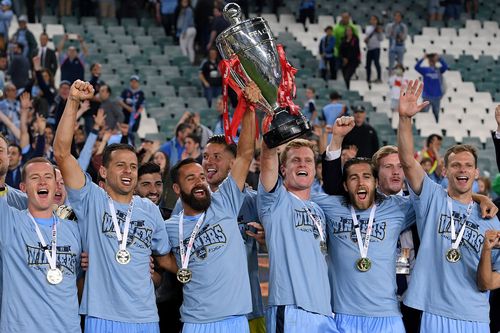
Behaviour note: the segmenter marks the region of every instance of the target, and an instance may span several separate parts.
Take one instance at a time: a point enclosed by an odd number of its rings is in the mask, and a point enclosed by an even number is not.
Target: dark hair
[[[0,139],[4,141],[5,142],[7,147],[8,147],[10,143],[8,139],[1,133],[0,134]]]
[[[436,134],[432,134],[430,135],[429,135],[426,141],[426,145],[429,146],[433,140],[435,138],[436,138],[440,141],[442,141],[442,137],[440,135]]]
[[[16,45],[19,49],[20,47],[21,52],[25,51],[24,50],[24,45],[18,42],[17,44],[16,42]]]
[[[309,86],[306,88],[310,90],[314,93],[316,93],[316,91],[314,87],[310,86]]]
[[[127,150],[132,152],[136,155],[136,151],[134,147],[130,145],[122,143],[114,143],[105,147],[102,157],[102,165],[107,168],[108,167],[111,160],[111,156],[112,152],[119,150]]]
[[[170,176],[173,184],[178,184],[179,182],[179,171],[183,166],[191,164],[198,164],[198,163],[195,159],[191,158],[187,158],[178,162],[171,168],[170,172]]]
[[[468,152],[472,154],[474,158],[474,165],[477,169],[477,163],[478,157],[477,150],[474,146],[466,144],[458,144],[460,145],[455,145],[449,148],[446,152],[444,158],[444,164],[446,168],[448,165],[449,160],[449,156],[453,153],[453,154],[457,154],[463,152]]]
[[[97,66],[101,64],[97,62],[93,63],[92,64],[90,67],[90,71],[91,71]]]
[[[160,166],[157,164],[153,162],[146,162],[139,167],[138,172],[138,177],[141,177],[142,175],[149,174],[154,174],[156,173],[161,174]]]
[[[339,99],[343,97],[336,91],[332,91],[329,96],[331,100]]]
[[[106,84],[101,85],[101,88],[104,87],[106,88],[108,93],[110,94],[108,95],[112,95],[112,91],[110,86]]]
[[[52,166],[53,167],[53,165],[47,158],[43,157],[36,157],[27,161],[24,165],[21,171],[21,181],[24,182],[25,182],[26,178],[26,170],[29,165],[36,163],[46,163]],[[52,168],[54,173],[54,178],[55,176],[55,169],[56,168]]]
[[[428,157],[424,157],[420,162],[420,165],[422,165],[426,163],[431,163],[432,165],[432,159]]]
[[[220,134],[216,135],[214,135],[209,138],[207,142],[207,145],[211,143],[215,144],[219,144],[224,146],[226,151],[227,151],[234,157],[236,157],[237,153],[237,147],[235,143],[228,144],[225,139],[224,135]]]
[[[190,125],[186,123],[180,123],[177,127],[175,133],[175,137],[177,137],[179,132],[180,132],[188,128],[190,128]]]
[[[186,138],[190,138],[191,139],[196,143],[199,145],[201,144],[201,137],[193,133],[189,134]]]
[[[20,155],[22,152],[22,148],[17,144],[15,143],[11,143],[7,146],[10,147],[15,147],[18,151]]]
[[[375,179],[379,178],[378,177],[375,167],[372,161],[372,159],[363,157],[356,157],[354,158],[349,160],[345,162],[344,167],[343,165],[342,181],[345,182],[347,181],[348,171],[351,166],[359,164],[368,164]]]
[[[377,23],[377,25],[380,24],[380,21],[377,15],[373,15],[372,13],[371,17],[374,17],[376,19]]]

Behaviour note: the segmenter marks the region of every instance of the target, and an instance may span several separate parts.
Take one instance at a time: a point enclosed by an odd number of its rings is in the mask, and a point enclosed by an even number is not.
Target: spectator
[[[215,48],[209,49],[209,54],[207,59],[202,62],[200,69],[199,78],[203,85],[205,98],[207,99],[207,102],[209,109],[212,105],[212,99],[220,95],[222,91],[222,78],[218,68],[219,62],[218,56],[218,52]]]
[[[346,162],[356,157],[357,155],[358,149],[356,145],[343,145],[341,151],[341,166],[343,167]]]
[[[5,86],[3,93],[4,93],[4,99],[0,103],[0,111],[14,124],[16,128],[20,128],[20,106],[19,102],[16,98],[16,87],[11,83],[7,83]],[[8,129],[6,137],[12,142],[17,142],[16,137],[12,130]]]
[[[223,100],[222,96],[217,99],[216,110],[217,114],[218,112],[217,121],[215,124],[213,134],[216,135],[224,134],[224,124],[223,115],[224,109]],[[231,121],[231,116],[229,113],[229,121]]]
[[[99,0],[99,9],[100,17],[103,18],[114,18],[116,15],[116,0]]]
[[[177,37],[179,38],[180,46],[183,55],[188,57],[192,65],[195,60],[194,41],[197,33],[196,29],[194,25],[194,18],[193,11],[190,0],[181,0],[177,18]]]
[[[143,110],[145,103],[145,96],[143,92],[140,87],[140,79],[138,75],[131,75],[129,83],[129,87],[122,91],[121,96],[121,100],[119,100],[119,104],[123,109],[124,117],[125,115],[124,123],[128,124],[129,128],[129,135],[134,135],[138,130],[141,118],[141,114]]]
[[[227,28],[229,27],[229,23],[226,21],[222,15],[222,5],[216,5],[213,9],[213,19],[210,30],[210,38],[208,43],[206,46],[206,50],[209,51],[211,50],[217,36],[223,31]]]
[[[426,147],[422,150],[421,155],[421,160],[428,158],[431,162],[431,168],[427,172],[429,175],[434,173],[437,169],[439,164],[440,156],[439,152],[441,148],[442,142],[442,137],[437,134],[432,134],[427,137],[426,143]]]
[[[83,38],[79,34],[77,37],[79,41],[81,49],[81,52],[78,53],[76,47],[72,46],[68,47],[66,55],[63,53],[64,49],[65,42],[69,39],[69,35],[65,34],[61,40],[57,48],[57,53],[58,51],[61,70],[61,80],[70,82],[70,84],[79,79],[84,81],[85,63],[85,59],[88,55],[88,50]]]
[[[337,118],[343,115],[347,112],[347,108],[344,104],[340,102],[341,96],[338,92],[334,91],[330,93],[330,103],[323,107],[322,113],[326,126],[333,126]],[[330,142],[332,134],[330,133],[328,136],[328,142]]]
[[[0,52],[5,52],[6,51],[9,38],[9,30],[12,19],[14,14],[11,8],[11,4],[12,6],[11,0],[2,0],[0,3]]]
[[[198,0],[195,6],[194,13],[194,18],[197,34],[199,49],[206,55],[206,51],[205,47],[208,43],[210,39],[210,18],[208,14],[213,12],[213,8],[214,0]]]
[[[341,64],[342,62],[339,56],[340,48],[341,43],[345,36],[345,32],[347,27],[351,27],[352,30],[355,36],[359,36],[359,32],[357,30],[356,26],[352,23],[350,15],[348,12],[343,12],[341,15],[341,20],[334,26],[333,34],[335,38],[335,50],[334,55],[337,60],[337,64],[336,68],[341,68]]]
[[[366,63],[367,81],[370,82],[371,80],[371,67],[373,61],[377,72],[377,79],[374,83],[382,83],[381,77],[380,54],[380,44],[384,37],[383,33],[383,29],[377,16],[372,15],[370,19],[370,25],[366,26],[365,33],[366,36],[364,40],[367,45]]]
[[[112,89],[107,85],[105,84],[100,86],[99,93],[99,98],[101,102],[100,109],[103,109],[106,118],[105,121],[107,129],[113,131],[118,131],[119,127],[118,125],[124,122],[125,117],[120,107],[120,105],[116,99],[112,97]]]
[[[72,14],[72,0],[59,0],[59,15],[62,16],[71,16]]]
[[[477,0],[465,0],[466,9],[467,13],[471,16],[469,17],[474,20],[475,19],[478,12],[479,5],[479,1]]]
[[[38,48],[36,40],[32,32],[28,30],[27,25],[27,19],[26,15],[21,15],[18,19],[18,30],[14,34],[11,39],[13,44],[19,43],[23,45],[23,55],[28,59],[32,59],[38,52]]]
[[[407,37],[408,31],[406,24],[402,22],[403,17],[401,12],[397,11],[394,14],[394,21],[387,24],[385,30],[386,36],[389,40],[389,70],[392,71],[396,63],[398,63],[404,66],[403,58],[406,51],[405,45],[405,41]]]
[[[44,115],[44,117],[48,117],[48,112],[51,106],[53,105],[55,96],[57,93],[54,84],[54,79],[49,70],[41,67],[41,60],[40,56],[37,56],[32,59],[33,63],[33,67],[35,74],[35,84],[32,89],[32,96],[36,96],[35,101],[37,105],[37,112]]]
[[[8,71],[8,65],[7,67],[8,62],[7,61],[7,57],[5,53],[0,52],[0,90],[3,90],[5,85],[6,77],[6,71]]]
[[[58,95],[54,99],[54,103],[49,114],[48,122],[54,125],[55,129],[57,129],[60,119],[62,116],[66,103],[68,96],[69,98],[70,85],[71,87],[70,81],[62,80],[59,85]]]
[[[355,125],[353,129],[345,137],[343,143],[345,145],[354,145],[358,148],[357,157],[361,157],[372,158],[373,154],[379,149],[379,143],[377,134],[375,129],[366,122],[366,112],[363,106],[353,107]]]
[[[351,27],[347,27],[345,31],[346,33],[344,38],[341,43],[340,48],[339,55],[342,61],[342,71],[344,79],[347,89],[351,88],[350,87],[350,81],[356,70],[361,61],[361,56],[359,43],[359,39],[355,36]]]
[[[333,34],[333,30],[332,26],[327,26],[324,30],[326,34],[320,41],[319,48],[319,53],[321,57],[320,66],[321,76],[326,80],[328,79],[327,74],[329,69],[330,75],[330,79],[336,80],[337,76],[336,66],[335,49],[336,40]]]
[[[389,79],[390,92],[391,100],[391,112],[398,112],[399,104],[400,91],[402,86],[408,82],[404,78],[404,67],[400,64],[396,64],[396,65]]]
[[[442,74],[448,69],[446,62],[438,55],[433,53],[424,56],[423,58],[419,60],[415,66],[415,70],[423,76],[424,87],[422,96],[424,101],[428,101],[429,105],[424,108],[423,112],[428,112],[430,107],[432,106],[432,110],[437,123],[439,121],[440,101],[444,94]],[[427,59],[429,63],[429,67],[423,67],[422,64],[425,59]],[[436,68],[437,62],[439,62],[441,66]]]
[[[315,15],[316,1],[314,0],[301,0],[301,1],[299,5],[299,22],[303,24],[304,25],[306,24],[306,20],[309,19],[309,23],[312,24],[315,22]]]
[[[185,149],[184,144],[185,139],[192,131],[191,126],[185,123],[181,123],[176,127],[175,137],[165,143],[161,146],[160,151],[164,153],[168,158],[168,160],[171,165],[175,165],[178,161],[182,160],[182,155]]]
[[[106,83],[100,79],[101,75],[101,69],[102,67],[100,63],[93,63],[90,68],[91,75],[90,83],[94,89],[94,98],[90,100],[90,110],[83,115],[85,123],[85,130],[88,134],[92,128],[94,122],[93,117],[96,115],[100,105],[100,100],[98,95],[100,90],[100,87]]]
[[[185,149],[182,155],[182,159],[191,158],[192,158],[197,161],[197,163],[201,164],[203,159],[200,148],[201,138],[193,133],[191,133],[186,137],[184,141],[184,145]]]
[[[200,115],[197,113],[185,112],[179,121],[179,123],[185,123],[191,126],[192,133],[200,138],[200,148],[203,149],[206,145],[209,139],[213,134],[213,133],[208,127],[201,123]]]
[[[21,147],[17,144],[11,143],[8,148],[9,163],[8,170],[5,180],[6,184],[14,188],[19,189],[19,185],[21,181],[22,155]]]
[[[446,20],[450,20],[451,19],[455,20],[459,20],[463,5],[462,0],[446,0],[443,2],[445,5],[445,16]]]
[[[53,78],[55,76],[58,68],[58,63],[56,54],[54,50],[49,48],[47,44],[49,40],[47,33],[43,32],[40,36],[40,50],[39,55],[41,59],[41,67],[49,70]]]
[[[8,74],[11,78],[13,84],[19,89],[21,89],[25,87],[29,81],[31,65],[27,58],[23,54],[23,44],[19,43],[15,43],[13,49],[13,54],[9,65]]]
[[[306,101],[304,105],[304,107],[302,111],[303,115],[307,117],[307,118],[311,124],[313,124],[318,121],[317,120],[318,113],[316,109],[315,98],[315,89],[312,87],[308,87],[306,90]]]
[[[162,24],[164,28],[166,36],[174,36],[173,31],[174,21],[175,23],[174,14],[177,6],[178,0],[158,0],[156,6],[156,16],[157,22]]]
[[[482,176],[480,176],[477,181],[478,183],[479,188],[478,193],[486,196],[491,197],[491,181],[488,177]]]
[[[445,9],[441,4],[444,1],[440,0],[428,0],[428,4],[429,24],[433,22],[442,21],[443,16]]]

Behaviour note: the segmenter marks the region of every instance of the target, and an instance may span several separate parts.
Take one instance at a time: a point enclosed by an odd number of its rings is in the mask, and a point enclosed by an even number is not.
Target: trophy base
[[[302,114],[298,115],[292,115],[283,109],[275,113],[269,129],[263,136],[264,141],[269,148],[275,148],[286,143],[307,133],[312,129],[309,123]]]

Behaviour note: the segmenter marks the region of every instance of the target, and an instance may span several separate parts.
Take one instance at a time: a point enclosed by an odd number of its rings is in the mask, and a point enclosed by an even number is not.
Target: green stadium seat
[[[81,17],[81,21],[80,19],[82,25],[91,26],[98,26],[97,18],[94,16],[90,16],[88,17]]]
[[[133,56],[129,58],[130,64],[131,64],[136,68],[142,66],[149,65],[149,61],[147,57],[140,55],[136,55],[138,56]]]
[[[133,43],[133,37],[128,35],[122,34],[124,35],[112,35],[112,38],[116,44],[123,45],[132,45]]]
[[[199,97],[199,92],[197,87],[191,86],[179,86],[178,89],[178,93],[179,97],[185,98],[189,104],[189,99],[197,97]]]
[[[167,79],[165,76],[161,75],[156,75],[158,76],[147,76],[142,79],[148,83],[145,84],[154,86],[157,85],[166,85],[167,83]]]
[[[168,58],[164,55],[150,55],[150,59],[151,65],[158,66],[164,65],[166,66],[170,65],[170,62]]]
[[[175,66],[162,66],[158,68],[163,76],[170,77],[178,77],[180,76],[180,72],[179,67]]]
[[[145,36],[146,34],[144,27],[134,26],[125,26],[126,31],[128,35],[130,35],[134,37],[141,36]]]
[[[120,23],[122,26],[129,27],[137,27],[138,25],[138,20],[135,18],[122,18]]]
[[[141,53],[140,47],[137,45],[126,45],[126,44],[121,46],[122,53],[124,54],[129,58],[131,57],[140,55]]]
[[[189,108],[194,110],[197,112],[208,107],[206,98],[200,97],[191,97],[188,99],[188,103],[187,103]]]
[[[106,27],[115,27],[119,26],[119,23],[117,19],[115,18],[102,18],[101,21],[101,25],[105,26]]]
[[[135,44],[142,46],[150,46],[154,45],[154,40],[152,36],[140,35],[142,36],[135,36],[134,41],[135,39]]]
[[[64,16],[60,18],[60,22],[65,26],[69,24],[75,25],[79,25],[78,18],[74,16]]]

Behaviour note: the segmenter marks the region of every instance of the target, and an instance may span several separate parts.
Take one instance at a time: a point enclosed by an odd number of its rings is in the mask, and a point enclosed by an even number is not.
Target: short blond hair
[[[385,157],[392,154],[398,154],[398,146],[388,145],[380,148],[372,157],[372,162],[377,173],[378,173],[380,165],[380,160]]]
[[[288,152],[292,149],[298,149],[304,147],[309,148],[313,152],[315,164],[317,159],[317,154],[315,148],[315,144],[312,142],[308,140],[302,139],[294,139],[287,144],[283,150],[280,155],[280,165],[285,165],[288,156]]]

